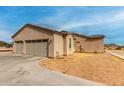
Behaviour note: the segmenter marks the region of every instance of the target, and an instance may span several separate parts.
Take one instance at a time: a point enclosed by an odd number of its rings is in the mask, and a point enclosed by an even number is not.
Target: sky
[[[59,31],[66,30],[66,31],[75,32],[85,35],[97,35],[102,34],[100,35],[105,35],[105,42],[106,44],[111,43],[115,43],[120,45],[124,45],[124,7],[119,6],[119,7],[110,6],[110,7],[105,6],[99,7],[101,6],[94,7],[96,6],[82,6],[78,7],[74,6],[65,6],[67,7],[61,6],[62,7],[58,6],[41,6],[43,7],[37,6],[28,6],[22,7],[12,6],[6,7],[8,6],[1,6],[0,9],[0,40],[8,42],[10,42],[12,41],[11,36],[15,33],[23,26],[28,23],[38,25],[44,27],[45,27]]]

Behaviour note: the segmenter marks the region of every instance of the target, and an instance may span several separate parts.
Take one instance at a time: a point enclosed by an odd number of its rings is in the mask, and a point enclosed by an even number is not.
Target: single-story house
[[[120,46],[120,50],[124,50],[124,46]]]
[[[105,44],[104,47],[106,50],[117,50],[122,48],[118,45],[113,43],[109,44]]]
[[[13,42],[13,52],[17,53],[21,53],[29,55],[34,55],[46,57],[55,57],[63,55],[69,55],[74,53],[75,52],[104,52],[104,36],[102,35],[87,36],[75,33],[73,33],[65,31],[60,31],[62,32],[57,31],[42,27],[30,24],[26,24],[18,31],[12,36]]]

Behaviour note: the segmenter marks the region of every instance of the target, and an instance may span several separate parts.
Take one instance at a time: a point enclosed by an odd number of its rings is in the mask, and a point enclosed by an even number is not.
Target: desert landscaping
[[[106,53],[101,54],[85,53],[75,53],[72,55],[68,56],[64,56],[57,58],[52,59],[48,59],[44,61],[40,62],[40,65],[45,68],[51,70],[61,72],[65,74],[67,74],[75,76],[86,79],[101,83],[108,85],[124,85],[124,60],[121,59],[117,57],[111,55],[105,52]]]

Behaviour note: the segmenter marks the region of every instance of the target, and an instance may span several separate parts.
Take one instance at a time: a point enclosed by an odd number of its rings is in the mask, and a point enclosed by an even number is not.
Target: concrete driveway
[[[14,54],[10,52],[1,52],[0,55],[0,85],[35,85],[33,86],[38,85],[103,85],[98,83],[97,83],[83,79],[82,79],[75,77],[59,73],[51,71],[44,69],[43,68],[39,66],[39,61],[41,61],[45,59],[45,58],[38,57],[32,56],[27,56],[18,54]]]

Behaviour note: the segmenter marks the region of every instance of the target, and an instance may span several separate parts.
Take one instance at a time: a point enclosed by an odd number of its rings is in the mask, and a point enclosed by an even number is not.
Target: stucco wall
[[[54,57],[54,52],[53,39],[53,33],[48,32],[43,30],[36,29],[32,28],[34,29],[27,27],[25,28],[12,39],[15,41],[20,41],[31,40],[44,39],[48,39],[50,42],[48,49],[48,57]],[[25,51],[26,53],[25,48],[23,52],[25,53]]]
[[[64,39],[64,55],[69,55],[74,53],[75,52],[74,39],[72,35],[67,35]],[[71,43],[71,48],[69,48],[69,40],[70,38],[72,42]]]
[[[63,40],[63,36],[61,35],[54,34],[54,57],[57,57],[63,55],[64,49],[63,42],[64,44]]]
[[[93,39],[87,40],[87,38],[83,37],[75,36],[73,37],[77,40],[75,40],[76,46],[75,44],[76,48],[75,46],[76,52],[104,52],[104,39]]]
[[[104,39],[90,39],[92,40],[87,40],[86,43],[86,47],[85,48],[86,52],[104,52]]]
[[[12,50],[15,54],[16,50],[15,41],[14,43],[13,41],[13,50]]]
[[[22,40],[29,40],[42,39],[47,39],[53,37],[51,35],[53,34],[48,32],[47,31],[35,29],[32,29],[28,27],[25,28],[13,38],[13,39],[17,41]]]
[[[75,43],[75,51],[78,52],[82,52],[80,51],[85,52],[85,47],[86,41],[85,43],[86,38],[85,37],[83,38],[84,37],[74,36],[75,40],[76,38]],[[82,48],[82,49],[81,50],[81,48]]]

